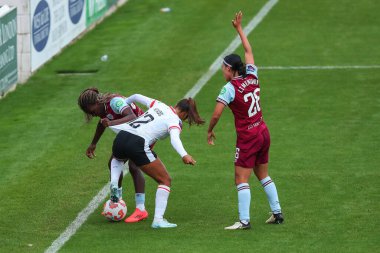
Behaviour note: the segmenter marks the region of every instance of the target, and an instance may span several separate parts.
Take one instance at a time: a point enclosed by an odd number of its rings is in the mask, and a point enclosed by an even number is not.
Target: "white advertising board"
[[[65,46],[86,29],[86,0],[31,0],[30,5],[31,17],[31,71],[34,71],[56,54]]]

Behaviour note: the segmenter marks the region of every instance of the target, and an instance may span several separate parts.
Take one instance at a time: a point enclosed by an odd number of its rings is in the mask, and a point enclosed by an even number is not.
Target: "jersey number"
[[[137,128],[141,126],[141,124],[146,124],[154,120],[154,117],[150,114],[145,114],[138,118],[139,119],[141,120],[135,120],[136,121],[131,122],[129,125],[134,128]],[[142,118],[146,119],[147,120],[142,120],[141,119]]]
[[[261,110],[259,102],[260,98],[258,94],[259,94],[260,88],[256,88],[253,92],[248,93],[244,95],[244,100],[245,102],[249,102],[249,99],[252,99],[251,104],[248,110],[248,116],[251,117],[257,114]]]

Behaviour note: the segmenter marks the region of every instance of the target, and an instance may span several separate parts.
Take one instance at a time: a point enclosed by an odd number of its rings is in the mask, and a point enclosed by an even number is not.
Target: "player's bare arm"
[[[105,118],[101,120],[104,127],[108,127],[110,126],[122,124],[130,121],[136,118],[136,116],[132,110],[132,108],[130,107],[128,107],[122,111],[122,118],[110,121],[109,119]]]
[[[92,159],[93,158],[96,156],[95,153],[96,145],[100,138],[104,132],[105,128],[102,124],[100,120],[99,120],[94,136],[91,143],[87,149],[86,151],[86,155],[90,158]]]
[[[209,145],[214,145],[214,141],[216,138],[216,137],[213,131],[214,127],[216,126],[222,114],[225,107],[226,106],[222,103],[218,102],[217,103],[215,107],[214,112],[211,118],[208,129],[207,140]]]
[[[241,11],[237,12],[239,13],[236,13],[235,17],[232,21],[232,24],[238,33],[242,42],[243,47],[245,51],[245,63],[248,64],[254,64],[254,59],[252,49],[248,40],[245,34],[241,25],[241,23],[243,15]]]

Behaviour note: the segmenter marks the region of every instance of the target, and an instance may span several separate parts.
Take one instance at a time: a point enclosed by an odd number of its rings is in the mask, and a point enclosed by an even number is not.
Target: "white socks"
[[[155,205],[155,209],[154,222],[158,222],[163,220],[163,218],[166,208],[170,191],[170,187],[163,185],[159,185],[157,189],[156,196]]]
[[[120,161],[117,160],[113,158],[111,161],[111,184],[119,185],[118,184],[119,178],[123,170],[124,164],[124,162]]]

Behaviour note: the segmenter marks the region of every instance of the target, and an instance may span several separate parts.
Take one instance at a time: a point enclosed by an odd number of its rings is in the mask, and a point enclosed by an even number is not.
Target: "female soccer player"
[[[118,161],[132,160],[144,172],[155,180],[158,184],[155,203],[155,213],[152,228],[172,228],[178,225],[168,222],[164,217],[170,191],[171,179],[164,165],[154,152],[151,150],[150,145],[154,143],[159,139],[163,139],[170,135],[171,143],[173,147],[181,157],[185,164],[195,165],[196,161],[185,151],[180,139],[180,133],[182,129],[182,121],[187,120],[190,126],[194,123],[197,125],[204,123],[197,111],[195,102],[192,98],[180,100],[175,107],[170,107],[159,101],[137,94],[126,99],[127,103],[139,102],[149,108],[145,113],[133,121],[119,125],[110,126],[111,129],[118,133],[113,144],[113,155]],[[111,196],[115,193],[117,189],[111,189]]]
[[[268,129],[263,119],[260,103],[260,89],[257,71],[257,67],[254,64],[254,59],[250,44],[241,27],[242,12],[238,12],[231,23],[238,33],[245,51],[245,56],[246,66],[241,60],[240,56],[233,54],[226,56],[223,61],[222,70],[225,78],[228,82],[222,89],[217,99],[217,103],[208,128],[208,144],[214,145],[215,135],[213,131],[225,107],[229,106],[234,116],[237,135],[237,139],[235,159],[235,182],[238,192],[238,205],[240,221],[231,226],[224,228],[229,230],[242,229],[249,229],[251,226],[249,213],[251,196],[250,193],[250,188],[248,183],[252,170],[262,185],[267,196],[272,212],[272,216],[265,222],[279,224],[284,221],[275,184],[268,175],[268,158],[270,143],[270,137]]]
[[[120,124],[131,120],[143,114],[143,110],[142,110],[134,104],[128,104],[123,96],[116,94],[103,94],[99,93],[98,89],[93,87],[84,90],[80,95],[78,99],[78,104],[85,114],[87,122],[88,122],[95,116],[99,117],[100,119],[97,125],[95,133],[91,143],[86,151],[86,155],[91,159],[95,157],[95,153],[96,145],[104,132],[105,128],[111,125]],[[128,165],[135,187],[135,195],[136,207],[135,211],[132,215],[125,219],[125,222],[136,222],[148,218],[148,213],[145,209],[145,180],[140,170],[131,160]],[[117,167],[120,162],[115,159],[111,156],[108,165],[111,175],[111,181],[116,179],[116,183],[118,186],[118,193],[119,199],[122,195],[122,184],[123,174],[121,171],[116,176],[111,167]],[[120,165],[123,166],[124,162]]]

